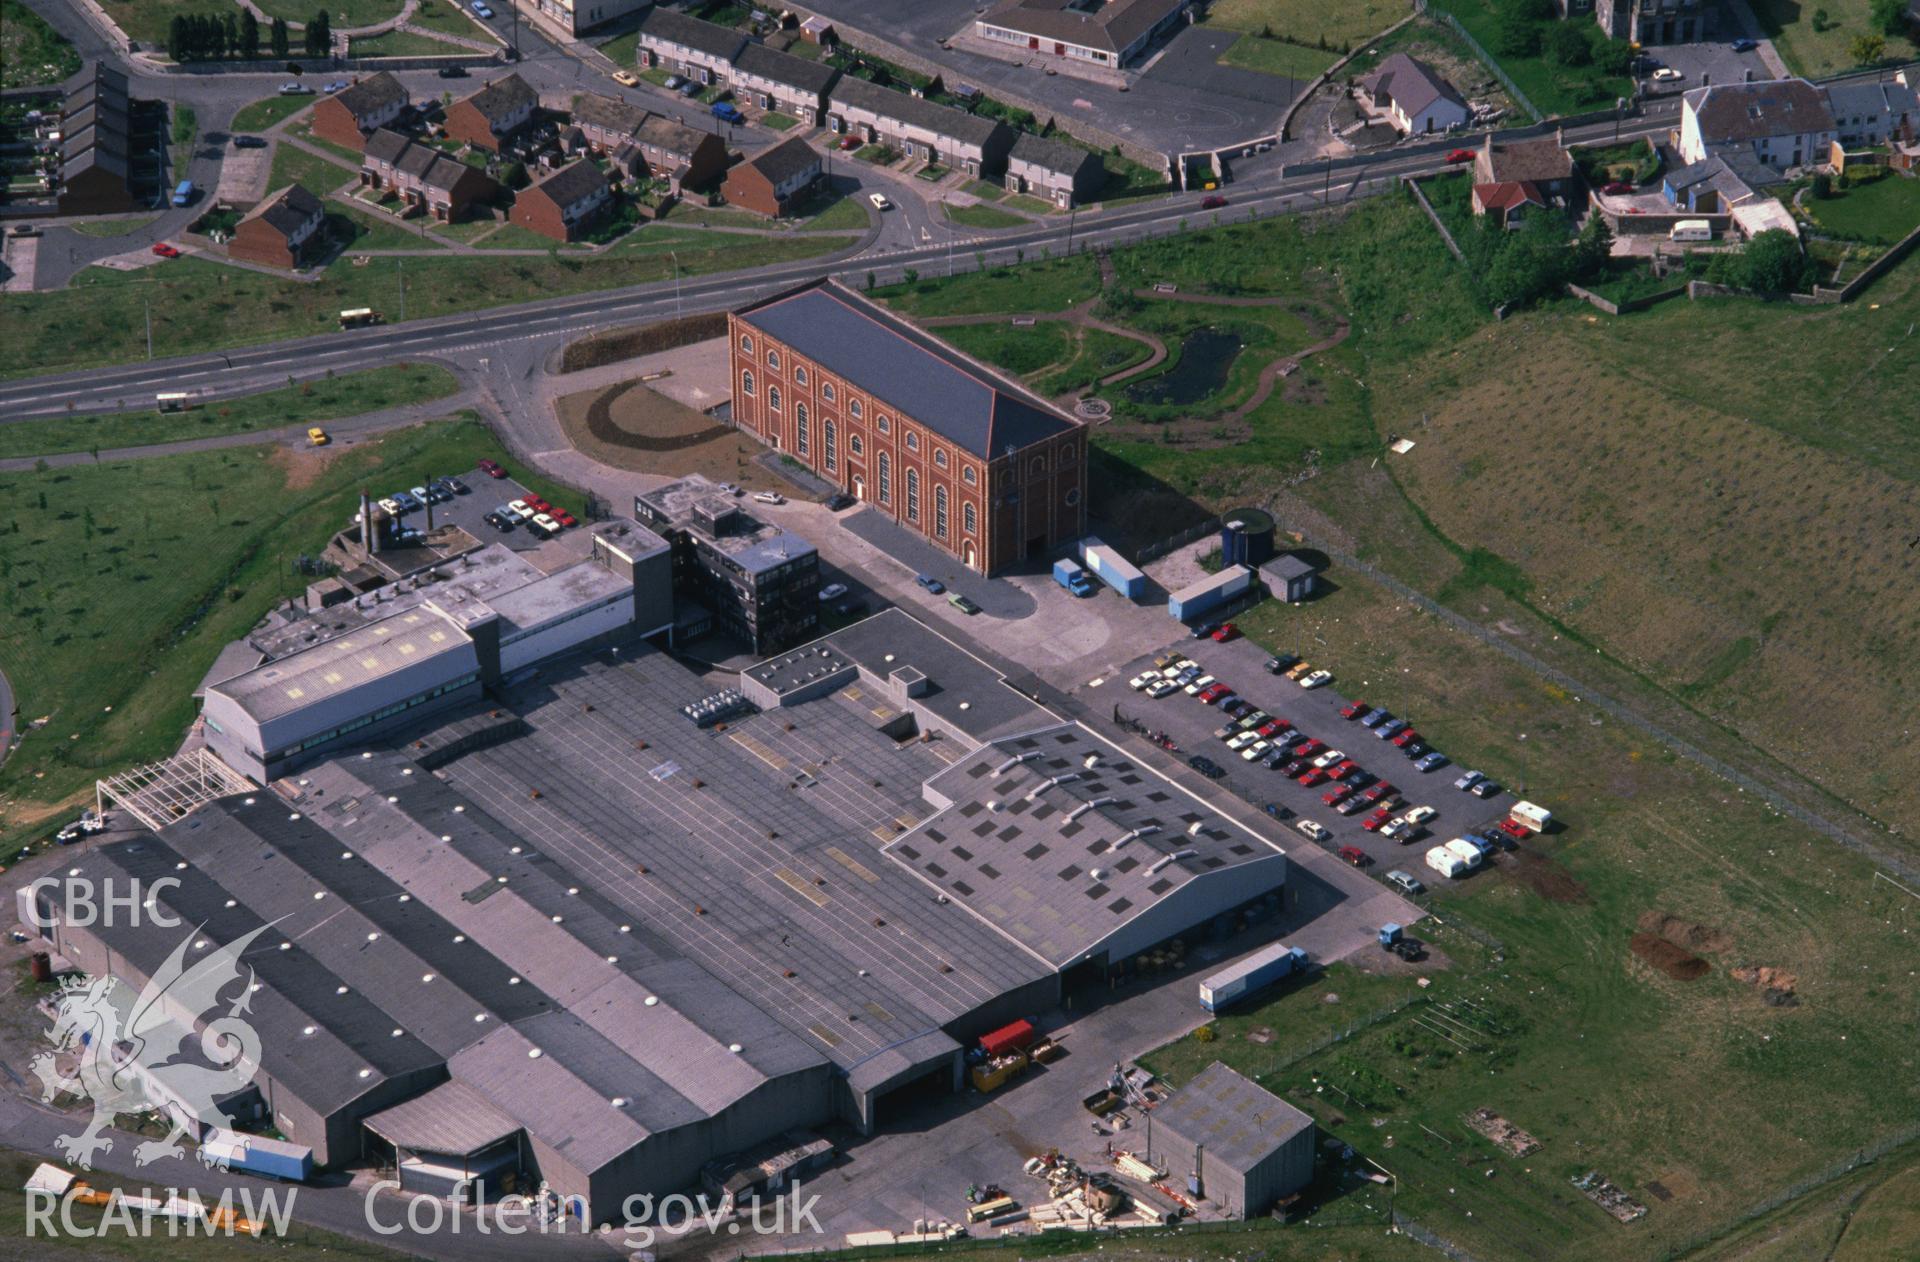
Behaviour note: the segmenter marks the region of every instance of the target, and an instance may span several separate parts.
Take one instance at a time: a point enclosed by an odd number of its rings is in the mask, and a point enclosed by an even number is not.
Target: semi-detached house
[[[582,159],[558,170],[519,193],[510,214],[510,221],[558,242],[571,241],[599,215],[611,199],[611,189],[599,168],[590,160]]]
[[[509,74],[490,82],[468,96],[454,102],[446,108],[444,125],[447,136],[498,154],[505,141],[532,121],[538,108],[539,98],[535,90],[516,74]]]
[[[761,110],[785,113],[808,126],[817,126],[824,120],[829,93],[841,73],[832,67],[772,49],[762,44],[749,43],[733,61],[735,95]]]
[[[787,216],[808,197],[824,176],[822,155],[801,139],[795,136],[735,166],[728,172],[722,191],[728,203],[771,218]]]
[[[851,134],[868,142],[900,148],[909,158],[958,168],[973,176],[997,176],[1004,170],[1015,133],[1005,124],[845,75],[832,88],[828,109],[828,127],[837,134]]]
[[[1005,185],[1011,191],[1043,198],[1062,208],[1069,208],[1096,197],[1105,183],[1107,173],[1100,155],[1059,140],[1022,133],[1015,138],[1008,152]]]
[[[642,67],[667,69],[705,84],[725,83],[732,77],[734,60],[748,41],[745,33],[691,17],[670,9],[655,7],[642,18],[638,30],[637,56]]]
[[[319,198],[295,182],[271,193],[238,222],[228,243],[230,259],[291,270],[302,265],[313,248],[319,244],[325,223],[325,208]]]
[[[499,185],[487,174],[431,146],[422,144],[391,130],[380,129],[367,140],[360,176],[360,184],[380,191],[396,193],[408,208],[421,210],[439,222],[455,222],[464,217],[473,204],[492,200],[500,193]]]
[[[394,124],[411,104],[407,89],[393,74],[383,71],[322,99],[315,105],[312,118],[312,131],[315,136],[357,152],[363,151],[366,139],[376,130]]]

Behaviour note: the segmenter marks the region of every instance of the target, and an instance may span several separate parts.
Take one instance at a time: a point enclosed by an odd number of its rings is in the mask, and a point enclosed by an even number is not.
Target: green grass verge
[[[355,495],[371,474],[396,485],[426,474],[468,469],[483,455],[520,469],[481,423],[455,420],[404,430],[324,457],[272,445],[0,475],[0,535],[8,542],[0,551],[0,647],[24,717],[52,716],[0,770],[0,791],[24,802],[62,801],[107,769],[159,758],[172,752],[197,709],[190,693],[225,642],[246,631],[275,601],[303,590],[306,580],[291,569],[296,555],[316,552],[352,511]],[[551,499],[550,484],[529,476],[526,484]]]
[[[356,57],[443,56],[462,54],[472,51],[463,46],[412,30],[393,29],[373,36],[355,37],[350,40],[350,55]]]
[[[162,414],[148,410],[0,424],[0,458],[18,458],[159,444],[249,431],[309,425],[393,407],[426,402],[453,394],[460,387],[450,372],[436,364],[402,364],[378,368],[256,394],[213,402],[189,412]]]
[[[73,230],[83,235],[99,238],[110,238],[128,235],[141,231],[158,220],[159,216],[147,216],[130,219],[120,219],[71,224]]]
[[[257,0],[258,8],[270,16],[279,16],[290,22],[306,22],[322,8],[327,9],[333,32],[373,25],[397,16],[402,10],[402,0]]]
[[[271,189],[298,182],[323,200],[333,190],[355,179],[355,171],[329,159],[313,153],[282,138],[274,142],[275,148],[268,181]]]
[[[491,43],[484,28],[463,6],[451,0],[422,0],[408,24],[434,32],[471,39],[476,39]]]
[[[0,0],[0,88],[11,89],[33,86],[57,84],[79,71],[82,61],[73,46],[20,0]]]
[[[957,206],[943,203],[944,212],[949,221],[962,226],[990,230],[1031,225],[1031,221],[1025,217],[988,205]]]
[[[807,231],[864,231],[870,226],[870,220],[867,204],[859,197],[840,197],[816,212],[809,208],[810,218],[805,219],[799,226]]]
[[[311,98],[276,95],[246,104],[235,114],[231,130],[242,133],[263,131],[296,114],[311,104]]]
[[[940,315],[1060,311],[1099,293],[1099,266],[1085,253],[1070,257],[1050,259],[1015,268],[1005,267],[962,274],[949,278],[921,278],[910,284],[900,284],[872,290],[872,296],[907,314],[927,316]]]
[[[1892,245],[1920,226],[1920,181],[1891,174],[1877,180],[1844,189],[1836,188],[1829,198],[1804,198],[1803,209],[1820,230],[1832,235],[1880,245]]]
[[[799,126],[799,120],[786,114],[775,111],[771,111],[762,115],[760,121],[762,125],[778,132],[784,132]]]
[[[1243,36],[1228,47],[1220,59],[1221,64],[1271,75],[1303,80],[1311,80],[1327,70],[1341,55],[1336,51],[1329,51],[1276,39],[1262,38],[1256,34]]]
[[[1055,366],[1063,366],[1073,357],[1075,346],[1072,327],[1061,321],[1040,322],[1024,328],[1002,322],[949,326],[939,329],[939,336],[972,355],[1020,377],[1026,377]]]

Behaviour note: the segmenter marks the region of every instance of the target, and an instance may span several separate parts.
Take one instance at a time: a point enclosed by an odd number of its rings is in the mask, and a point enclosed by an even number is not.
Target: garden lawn
[[[1434,8],[1451,12],[1483,49],[1493,56],[1535,106],[1546,115],[1570,115],[1601,108],[1611,108],[1617,98],[1632,96],[1633,84],[1630,77],[1605,75],[1597,66],[1562,67],[1540,54],[1518,57],[1495,55],[1500,21],[1492,0],[1434,0]],[[1596,48],[1607,40],[1596,23],[1583,20],[1574,27]]]
[[[963,226],[986,230],[1000,229],[1030,225],[1031,221],[1024,217],[992,206],[976,204],[965,206],[957,206],[943,203],[946,215],[951,222]]]
[[[1221,64],[1271,75],[1300,80],[1311,80],[1327,70],[1341,55],[1335,51],[1327,51],[1274,38],[1264,38],[1255,33],[1243,36],[1228,47],[1220,58]]]
[[[467,53],[470,49],[429,35],[409,30],[394,29],[377,35],[362,37],[353,37],[350,41],[350,55],[357,57],[422,56],[443,56]]]
[[[236,112],[231,127],[233,131],[242,133],[264,131],[313,104],[312,98],[274,95],[248,104]]]
[[[1207,24],[1258,36],[1264,31],[1315,47],[1323,38],[1331,48],[1341,51],[1374,35],[1407,15],[1407,5],[1387,0],[1215,0],[1208,11]]]
[[[1054,367],[1064,366],[1074,355],[1075,343],[1072,326],[1060,321],[1048,321],[1022,327],[1003,322],[947,326],[938,329],[939,336],[967,353],[1023,378]]]
[[[493,257],[450,254],[412,258],[376,257],[362,267],[341,259],[318,281],[296,281],[188,257],[159,268],[132,273],[97,267],[84,269],[65,290],[11,296],[0,310],[0,377],[144,358],[143,300],[151,300],[155,355],[171,355],[332,332],[340,310],[368,306],[396,318],[403,261],[407,312],[412,319],[479,310],[543,298],[670,280],[674,268],[664,250],[645,254],[627,244],[596,257]],[[695,233],[677,249],[679,275],[689,276],[765,266],[827,255],[851,247],[853,238],[822,234],[771,237]]]
[[[1804,205],[1821,229],[1833,235],[1883,245],[1892,245],[1920,226],[1920,180],[1890,174],[1877,180],[1842,190],[1836,188],[1833,195],[1825,199],[1805,198]]]
[[[433,32],[489,42],[486,29],[460,5],[448,0],[421,0],[408,24]]]
[[[187,412],[162,414],[146,410],[0,424],[0,458],[17,458],[158,444],[255,430],[297,427],[445,397],[459,390],[457,379],[436,363],[391,365],[252,395],[214,401]]]
[[[329,193],[355,178],[355,171],[282,139],[276,140],[269,178],[269,188],[276,189],[290,183],[299,183],[324,200]]]
[[[1762,29],[1793,73],[1809,76],[1824,76],[1853,68],[1855,60],[1849,47],[1855,38],[1870,33],[1871,0],[1819,0],[1818,4],[1802,3],[1798,0],[1754,0],[1752,7]],[[1887,35],[1887,61],[1898,62],[1920,56],[1920,45],[1905,35]],[[1824,31],[1815,29],[1814,14],[1825,13],[1830,19]]]
[[[785,132],[799,125],[799,120],[791,116],[775,111],[771,111],[762,115],[760,121],[762,125],[778,132]]]
[[[637,31],[629,31],[599,45],[599,51],[620,67],[629,68],[636,66],[637,56]]]
[[[923,278],[912,284],[900,284],[872,290],[871,296],[906,314],[925,316],[960,314],[1039,312],[1060,311],[1096,295],[1099,290],[1098,265],[1089,254],[1077,254],[1068,258],[1051,259],[1016,268],[1005,267],[962,274],[951,278]]]
[[[57,84],[79,71],[82,63],[73,46],[20,0],[0,0],[0,88],[11,89],[32,86]]]
[[[331,28],[336,34],[349,29],[373,25],[397,16],[402,11],[402,0],[256,0],[257,6],[269,16],[279,16],[292,23],[305,23],[323,7],[329,14]]]
[[[0,475],[0,531],[8,542],[0,551],[0,647],[23,716],[51,716],[0,770],[0,790],[20,805],[64,801],[104,772],[172,754],[198,708],[190,693],[225,642],[247,631],[276,601],[302,592],[307,579],[292,570],[295,556],[316,553],[347,519],[369,474],[400,486],[426,475],[470,468],[482,456],[519,468],[483,424],[455,421],[410,428],[348,449],[298,450],[274,444]],[[551,484],[526,477],[529,487],[552,498]]]

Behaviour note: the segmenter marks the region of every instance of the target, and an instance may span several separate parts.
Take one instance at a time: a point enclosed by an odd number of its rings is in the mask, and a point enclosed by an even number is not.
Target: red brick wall
[[[271,267],[290,269],[294,267],[295,260],[285,237],[262,219],[240,222],[229,242],[228,251],[230,258]]]
[[[565,242],[570,239],[567,225],[562,216],[561,209],[549,196],[530,188],[518,193],[509,216],[511,222],[556,241]]]
[[[358,152],[364,152],[365,140],[352,113],[336,98],[329,96],[321,99],[313,108],[312,129],[315,136]]]
[[[1036,543],[1037,554],[1085,533],[1086,434],[1082,426],[1019,453],[1027,478],[1022,506],[992,506],[1011,482],[1006,458],[986,462],[937,435],[918,421],[871,397],[756,329],[730,317],[729,344],[734,422],[946,551],[986,573],[1021,559],[1016,521]],[[809,450],[798,451],[798,409],[804,405],[809,417]],[[829,420],[836,427],[836,468],[827,469],[825,434]],[[948,499],[946,536],[937,533],[937,501],[943,487]],[[909,518],[909,470],[918,476],[918,515]],[[882,453],[890,469],[888,496],[882,500],[880,470]],[[965,530],[967,504],[974,508],[976,531]],[[743,373],[753,373],[754,393],[743,393]],[[780,392],[780,411],[771,409],[771,388]],[[768,349],[778,352],[779,368],[767,365]],[[805,384],[796,379],[795,368],[805,369]],[[742,338],[751,339],[751,353],[743,347]]]
[[[728,203],[770,218],[779,216],[783,210],[770,181],[750,163],[742,162],[734,167],[727,175],[722,187],[723,196]]]
[[[451,139],[462,141],[495,153],[499,153],[499,140],[495,137],[485,116],[466,99],[452,102],[445,110],[444,128],[447,136]]]

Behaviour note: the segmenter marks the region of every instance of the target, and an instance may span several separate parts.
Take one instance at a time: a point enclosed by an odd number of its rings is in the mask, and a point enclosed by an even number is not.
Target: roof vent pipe
[[[1071,822],[1077,819],[1082,815],[1103,805],[1111,805],[1117,800],[1112,797],[1103,797],[1090,800],[1074,808],[1067,816],[1067,822]]]
[[[1039,751],[1028,751],[1028,752],[1016,755],[1000,764],[995,770],[994,775],[1001,775],[1024,762],[1039,757]]]

